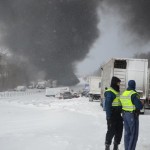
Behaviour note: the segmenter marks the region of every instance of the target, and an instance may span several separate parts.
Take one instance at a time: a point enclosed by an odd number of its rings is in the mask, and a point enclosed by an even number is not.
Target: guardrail
[[[12,97],[25,96],[29,95],[38,94],[42,92],[45,92],[45,90],[31,90],[27,91],[10,91],[0,92],[0,98],[8,98]]]

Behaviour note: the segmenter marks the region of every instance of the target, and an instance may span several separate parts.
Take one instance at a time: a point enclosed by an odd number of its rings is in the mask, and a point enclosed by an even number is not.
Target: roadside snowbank
[[[0,116],[1,120],[0,125],[0,144],[2,150],[50,150],[48,149],[55,150],[104,150],[104,144],[106,129],[105,113],[99,105],[99,102],[89,102],[87,98],[80,98],[65,100],[60,100],[53,98],[46,97],[42,92],[37,94],[19,97],[0,99]],[[149,130],[150,119],[150,115],[149,111],[144,115],[140,115],[140,132],[138,144],[136,150],[149,150],[150,145],[149,141],[150,137]],[[120,146],[120,150],[124,150],[123,139]]]

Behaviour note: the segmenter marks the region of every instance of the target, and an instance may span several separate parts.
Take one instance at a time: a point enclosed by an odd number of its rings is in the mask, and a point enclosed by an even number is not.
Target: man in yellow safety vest
[[[140,101],[140,97],[136,91],[136,82],[134,80],[130,80],[128,83],[128,88],[123,93],[120,97],[120,99],[122,106],[123,113],[124,127],[125,130],[124,135],[124,140],[125,150],[135,150],[137,141],[138,140],[139,124],[139,113],[140,111],[143,107],[143,103],[144,102]]]
[[[120,88],[120,84],[121,80],[118,78],[113,76],[111,80],[110,88],[107,89],[104,94],[105,96],[105,106],[106,114],[107,126],[107,130],[105,142],[105,150],[110,150],[110,146],[112,141],[113,136],[114,138],[114,145],[113,150],[118,150],[118,146],[120,143],[122,137],[123,125],[123,120],[121,114],[122,108],[119,97]]]

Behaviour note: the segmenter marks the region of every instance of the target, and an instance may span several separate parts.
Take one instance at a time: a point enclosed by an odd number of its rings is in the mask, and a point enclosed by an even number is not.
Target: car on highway
[[[72,99],[72,95],[71,92],[64,92],[63,95],[63,99]]]
[[[18,86],[13,90],[18,91],[26,91],[27,87],[26,89],[26,86]]]
[[[72,94],[72,97],[75,98],[79,98],[80,97],[79,94],[75,92],[75,93]]]
[[[82,97],[89,97],[89,91],[83,91],[81,94]]]

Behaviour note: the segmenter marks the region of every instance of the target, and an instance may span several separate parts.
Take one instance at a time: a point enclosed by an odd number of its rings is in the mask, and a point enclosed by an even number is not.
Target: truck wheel
[[[93,96],[89,96],[89,101],[93,101]]]

